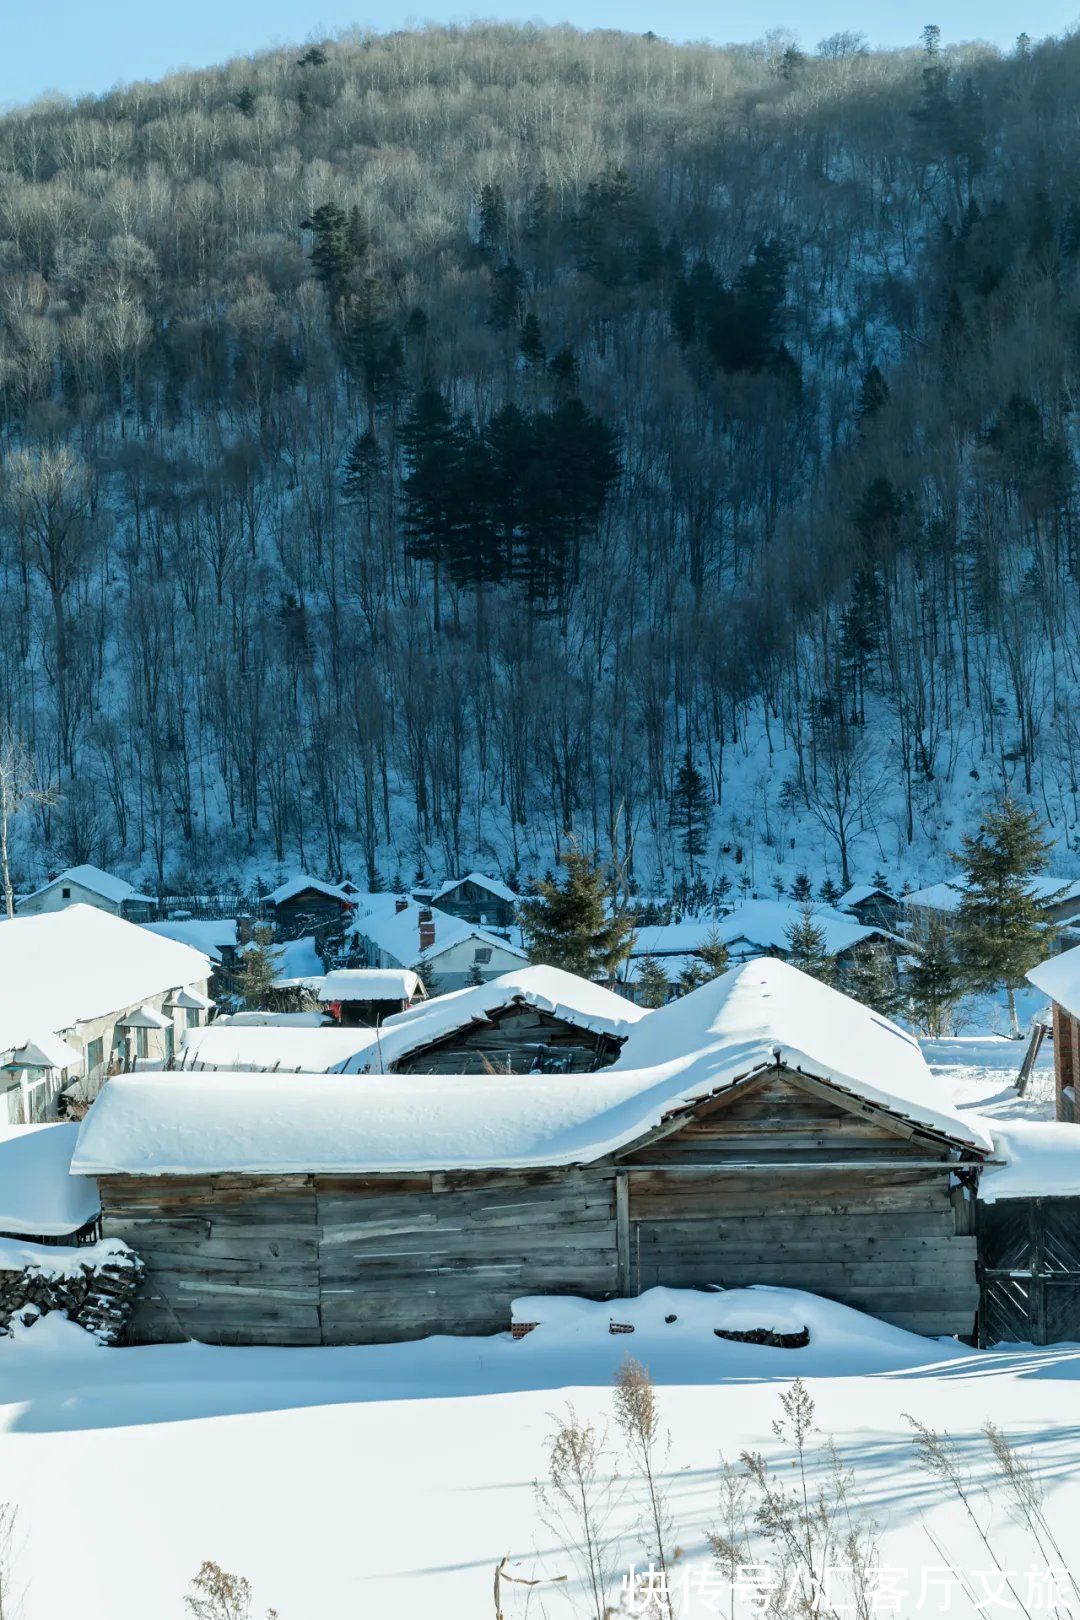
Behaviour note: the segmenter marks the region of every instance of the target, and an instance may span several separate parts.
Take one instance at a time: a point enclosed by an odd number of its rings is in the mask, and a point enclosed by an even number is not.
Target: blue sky
[[[504,0],[470,9],[449,0],[427,5],[421,14],[390,2],[374,13],[355,9],[366,0],[321,0],[315,8],[298,0],[93,0],[0,0],[0,106],[23,103],[51,90],[73,95],[104,90],[116,83],[157,76],[177,67],[206,65],[259,48],[318,37],[355,24],[385,29],[408,26],[423,20],[458,21],[484,16],[658,32],[677,39],[709,38],[717,42],[752,40],[771,27],[791,28],[808,50],[823,36],[845,27],[864,31],[873,43],[890,45],[914,41],[923,22],[938,22],[946,40],[982,38],[1007,46],[1023,28],[1035,39],[1073,26],[1080,11],[1080,0],[1038,0],[1022,5],[1015,0],[927,0],[918,12],[905,0],[880,0],[876,7],[863,0],[737,0],[727,6],[679,0],[540,0]]]

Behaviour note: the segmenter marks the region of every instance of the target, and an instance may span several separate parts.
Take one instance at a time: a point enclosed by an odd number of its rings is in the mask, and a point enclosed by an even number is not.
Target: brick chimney
[[[431,911],[425,909],[420,912],[419,923],[419,947],[421,952],[431,949],[435,943],[435,924]]]
[[[399,914],[405,911],[408,906],[408,899],[402,896],[398,896],[395,902],[395,912]]]

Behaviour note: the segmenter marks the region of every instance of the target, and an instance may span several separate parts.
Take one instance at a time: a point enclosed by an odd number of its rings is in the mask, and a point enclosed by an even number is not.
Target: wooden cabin
[[[354,912],[356,900],[339,886],[301,874],[283,884],[266,896],[265,904],[279,940],[294,940],[312,934],[318,939],[341,937]]]
[[[835,904],[837,910],[851,914],[863,926],[895,933],[900,923],[901,904],[899,900],[884,888],[871,884],[857,884],[848,889]]]
[[[646,1013],[624,997],[564,970],[535,965],[503,974],[488,983],[438,997],[384,1023],[380,1045],[383,1068],[388,1072],[462,1074],[485,1073],[590,1073],[615,1062],[633,1025]]]
[[[148,1267],[129,1335],[134,1343],[194,1340],[224,1344],[349,1344],[507,1330],[515,1297],[549,1293],[610,1299],[652,1288],[767,1283],[809,1290],[923,1334],[972,1334],[977,1304],[973,1189],[992,1143],[979,1126],[952,1111],[906,1032],[782,963],[748,963],[635,1025],[616,1064],[598,1075],[442,1075],[136,1074],[112,1083],[82,1125],[72,1171],[98,1181],[104,1235],[128,1241]]]
[[[450,879],[430,895],[430,902],[440,910],[477,926],[501,932],[512,928],[516,925],[519,896],[500,880],[478,872],[472,872],[462,879]]]

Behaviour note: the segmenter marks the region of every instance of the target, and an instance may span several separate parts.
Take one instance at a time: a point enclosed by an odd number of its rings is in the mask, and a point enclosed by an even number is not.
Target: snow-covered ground
[[[706,1534],[718,1518],[718,1460],[748,1447],[782,1451],[770,1428],[790,1380],[801,1373],[817,1406],[817,1420],[857,1476],[859,1501],[885,1527],[884,1560],[909,1572],[910,1611],[940,1612],[940,1594],[917,1603],[922,1570],[955,1561],[976,1577],[990,1562],[955,1503],[916,1464],[904,1412],[955,1435],[977,1483],[989,1479],[988,1452],[978,1433],[985,1418],[999,1421],[1039,1469],[1063,1546],[1080,1510],[1080,1347],[986,1352],[915,1338],[809,1296],[761,1289],[736,1300],[672,1294],[635,1303],[637,1332],[611,1337],[608,1306],[560,1312],[524,1339],[435,1339],[412,1345],[341,1350],[237,1351],[194,1346],[114,1351],[93,1347],[77,1329],[53,1317],[0,1348],[0,1496],[20,1503],[24,1544],[19,1564],[33,1620],[180,1620],[186,1584],[205,1557],[252,1579],[259,1615],[271,1603],[285,1619],[381,1614],[458,1620],[490,1613],[494,1566],[509,1552],[512,1572],[529,1575],[568,1573],[571,1563],[537,1516],[532,1481],[545,1470],[545,1440],[569,1401],[585,1420],[609,1420],[611,1380],[627,1349],[650,1365],[672,1443],[664,1474],[692,1596],[683,1614],[706,1614]],[[717,1321],[811,1326],[811,1345],[799,1351],[722,1342],[709,1329]],[[547,1589],[506,1588],[506,1616],[588,1613],[574,1581]],[[1002,1503],[979,1500],[1017,1569],[1033,1564]],[[629,1532],[617,1563],[641,1560],[641,1540]]]
[[[904,1413],[956,1436],[977,1509],[1030,1608],[1045,1611],[1045,1559],[1029,1546],[996,1488],[981,1425],[991,1418],[1022,1448],[1039,1473],[1061,1545],[1079,1566],[1072,1533],[1080,1509],[1080,1345],[978,1352],[949,1341],[922,1340],[805,1294],[763,1288],[726,1295],[655,1293],[633,1302],[524,1301],[517,1315],[542,1324],[524,1338],[432,1339],[414,1344],[334,1350],[228,1350],[195,1345],[108,1351],[56,1316],[0,1342],[0,1500],[18,1503],[17,1578],[27,1589],[25,1620],[182,1620],[184,1591],[204,1558],[246,1575],[254,1585],[253,1615],[275,1606],[284,1620],[373,1615],[468,1620],[491,1613],[493,1570],[506,1554],[510,1572],[529,1577],[572,1574],[572,1564],[539,1515],[532,1485],[545,1471],[546,1440],[570,1403],[581,1418],[611,1425],[611,1380],[627,1351],[649,1365],[672,1442],[663,1473],[687,1581],[684,1617],[729,1612],[710,1576],[706,1533],[719,1522],[717,1463],[750,1448],[786,1455],[772,1428],[781,1395],[800,1374],[816,1404],[818,1424],[856,1475],[859,1502],[883,1527],[882,1556],[910,1594],[898,1612],[971,1614],[971,1601],[932,1573],[946,1563],[963,1566],[978,1599],[997,1590],[986,1548],[946,1487],[919,1469]],[[977,1036],[924,1044],[928,1060],[955,1104],[1003,1122],[1047,1117],[1051,1054],[1047,1047],[1026,1104],[1012,1090],[1023,1043]],[[590,1613],[574,1578],[555,1586],[504,1586],[506,1619]],[[645,1562],[626,1458],[621,1458],[618,1567]],[[722,1341],[711,1331],[761,1325],[782,1333],[809,1326],[810,1346],[792,1350]],[[983,1614],[1017,1612],[1008,1591]],[[608,1332],[610,1320],[635,1325],[633,1334]]]

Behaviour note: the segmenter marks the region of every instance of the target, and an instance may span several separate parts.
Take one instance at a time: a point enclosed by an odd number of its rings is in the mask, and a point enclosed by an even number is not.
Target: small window
[[[89,1042],[86,1048],[86,1064],[88,1072],[92,1072],[100,1067],[104,1060],[104,1039],[100,1037]]]
[[[478,964],[486,964],[490,963],[492,955],[492,947],[479,946],[475,948],[474,957],[474,961]]]
[[[71,888],[66,886],[62,888],[62,898],[66,900],[71,898]]]
[[[149,1054],[148,1036],[149,1032],[145,1027],[136,1027],[136,1053],[138,1058],[147,1058]]]
[[[190,1028],[199,1026],[200,1022],[201,1014],[199,1009],[190,1008],[186,1010],[186,1025]]]

